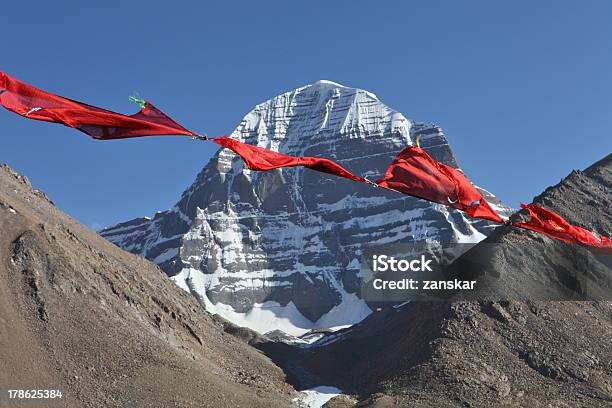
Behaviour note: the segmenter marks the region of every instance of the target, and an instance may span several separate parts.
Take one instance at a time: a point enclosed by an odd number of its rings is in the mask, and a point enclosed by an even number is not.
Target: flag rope
[[[558,214],[533,204],[520,206],[528,212],[529,220],[522,222],[513,222],[509,219],[505,220],[495,211],[462,172],[435,160],[421,149],[421,136],[416,134],[416,146],[408,146],[399,153],[388,167],[382,179],[374,181],[353,174],[338,164],[328,159],[316,157],[293,157],[256,146],[243,143],[225,136],[213,138],[188,130],[138,95],[129,96],[129,101],[139,106],[141,110],[133,115],[128,116],[59,96],[28,85],[0,71],[0,104],[6,109],[29,119],[58,123],[78,130],[95,139],[106,140],[159,135],[172,135],[187,136],[200,141],[211,141],[232,151],[242,158],[249,169],[257,171],[265,171],[279,168],[299,166],[359,182],[458,209],[471,217],[529,230],[566,242],[586,245],[612,250],[612,241],[607,237],[597,235],[585,229],[570,224]],[[455,196],[455,202],[450,197],[451,191]]]

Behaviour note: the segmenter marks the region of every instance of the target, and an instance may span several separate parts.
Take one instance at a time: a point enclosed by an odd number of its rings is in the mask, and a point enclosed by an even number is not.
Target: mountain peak
[[[297,168],[266,172],[251,172],[232,151],[219,150],[174,207],[146,222],[129,222],[105,229],[101,234],[123,248],[142,255],[156,263],[184,289],[195,295],[206,309],[241,325],[263,332],[279,329],[296,336],[312,329],[337,327],[358,322],[372,311],[359,296],[361,247],[371,245],[430,240],[441,242],[476,242],[484,238],[492,225],[470,220],[462,213],[413,198]],[[352,172],[373,179],[380,178],[395,155],[419,135],[422,147],[437,160],[455,167],[457,162],[440,127],[410,121],[401,113],[387,106],[371,92],[324,80],[282,94],[255,106],[229,136],[239,141],[294,156],[314,156],[332,159]]]
[[[393,133],[401,139],[396,141],[398,148],[411,144],[410,130],[412,123],[400,113],[387,106],[372,93],[363,89],[349,87],[327,80],[320,80],[311,84],[283,93],[257,105],[243,119],[230,136],[240,141],[285,153],[297,150],[300,155],[311,146],[317,144],[320,140],[377,137],[381,137],[388,133]]]
[[[315,82],[310,86],[315,87],[333,87],[346,88],[346,86],[345,86],[333,81],[327,80],[322,79]]]
[[[300,87],[286,94],[290,94],[309,93],[315,92],[321,99],[326,100],[332,98],[336,98],[343,94],[354,95],[364,97],[367,99],[379,101],[378,97],[374,93],[364,89],[351,87],[329,80],[321,79],[311,84]],[[359,98],[355,98],[355,102],[359,102]],[[283,95],[279,95],[281,98]]]

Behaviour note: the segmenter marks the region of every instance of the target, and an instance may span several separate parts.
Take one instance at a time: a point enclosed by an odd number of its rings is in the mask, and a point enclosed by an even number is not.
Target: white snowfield
[[[318,386],[311,389],[301,391],[294,401],[299,408],[319,408],[321,407],[332,398],[342,394],[341,390],[335,387],[329,386]]]
[[[211,286],[215,279],[213,275],[206,275],[197,269],[187,268],[172,278],[179,286],[188,292],[191,292],[187,282],[198,292],[205,303],[206,310],[222,317],[239,326],[246,327],[263,334],[275,330],[280,330],[293,336],[299,337],[314,329],[320,329],[339,330],[359,322],[369,315],[372,311],[363,300],[359,299],[355,294],[347,294],[342,287],[337,288],[343,295],[343,301],[314,323],[302,315],[291,301],[285,306],[273,301],[268,301],[260,304],[256,303],[247,313],[238,313],[229,305],[221,303],[213,304],[208,298],[206,294],[207,287]]]
[[[196,294],[206,309],[236,324],[264,333],[278,329],[297,337],[311,330],[344,327],[360,322],[373,311],[359,298],[360,262],[363,246],[381,245],[415,241],[442,242],[479,242],[492,227],[482,222],[475,222],[458,211],[439,205],[300,168],[269,172],[255,172],[247,169],[240,158],[228,150],[219,150],[173,208],[150,219],[140,219],[105,229],[101,234],[123,248],[147,257],[161,266],[180,265],[179,270],[172,270],[173,280],[184,289]],[[257,106],[245,116],[230,136],[236,140],[296,156],[318,156],[330,158],[355,173],[374,180],[380,177],[395,154],[418,137],[430,152],[455,161],[442,131],[438,126],[413,122],[381,102],[373,93],[323,80],[280,95]]]

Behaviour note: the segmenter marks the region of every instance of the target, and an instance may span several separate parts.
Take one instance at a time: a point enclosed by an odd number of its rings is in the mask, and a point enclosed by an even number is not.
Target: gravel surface
[[[0,169],[0,388],[61,389],[64,396],[61,401],[40,403],[36,406],[99,407],[289,407],[294,391],[285,381],[283,372],[261,353],[246,343],[244,331],[233,330],[238,336],[227,333],[232,327],[219,319],[213,318],[200,307],[192,296],[178,288],[158,267],[139,257],[125,252],[59,211],[44,194],[32,188],[27,179],[3,165]],[[22,406],[33,406],[30,401]],[[21,405],[11,402],[10,407]]]

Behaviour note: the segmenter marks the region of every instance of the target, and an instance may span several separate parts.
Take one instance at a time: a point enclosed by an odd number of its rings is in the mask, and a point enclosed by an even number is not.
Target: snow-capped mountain
[[[203,306],[239,325],[248,326],[262,333],[277,329],[296,335],[318,328],[330,328],[353,324],[365,318],[372,311],[359,297],[361,248],[366,245],[428,240],[442,242],[479,242],[493,226],[487,222],[470,220],[459,211],[396,193],[301,168],[291,168],[266,172],[254,172],[247,169],[241,159],[228,150],[219,150],[173,207],[150,218],[140,218],[104,229],[100,234],[123,248],[154,261],[180,286],[194,294]],[[434,125],[413,122],[384,104],[372,92],[347,87],[328,81],[318,81],[259,104],[246,115],[230,136],[240,141],[296,156],[319,156],[334,160],[350,171],[373,180],[379,178],[398,151],[420,138],[420,146],[440,162],[457,167],[457,162],[441,129]],[[491,194],[483,190],[484,197],[503,208]]]

